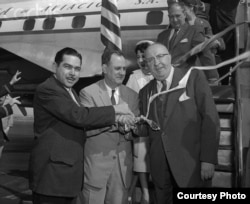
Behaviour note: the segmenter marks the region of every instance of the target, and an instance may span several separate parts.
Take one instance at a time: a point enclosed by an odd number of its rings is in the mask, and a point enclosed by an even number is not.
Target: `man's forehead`
[[[180,13],[183,13],[184,11],[182,7],[178,5],[173,5],[173,6],[169,8],[168,12],[170,13],[168,14],[174,13],[178,13],[176,12]]]
[[[161,52],[168,53],[168,52],[167,48],[162,45],[158,44],[157,44],[150,46],[146,51],[145,55],[146,53],[146,55],[150,55],[150,53],[156,53]]]
[[[111,56],[110,61],[116,59],[120,58],[124,58],[124,56],[123,55],[119,55],[115,53],[114,52]]]
[[[70,64],[74,63],[75,66],[76,64],[77,61],[77,66],[81,66],[81,59],[80,61],[79,57],[72,55],[63,55],[62,60],[61,64],[62,63]],[[79,61],[79,65],[78,63]]]
[[[115,54],[112,54],[110,60],[110,64],[113,64],[120,63],[118,64],[123,63],[125,64],[125,60],[124,56]]]
[[[80,60],[77,56],[74,55],[64,54],[62,58],[63,60],[67,60],[71,58],[76,58]]]

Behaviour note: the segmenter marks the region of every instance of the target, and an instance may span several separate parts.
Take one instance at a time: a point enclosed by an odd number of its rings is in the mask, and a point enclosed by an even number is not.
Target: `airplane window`
[[[161,11],[150,11],[147,15],[146,23],[149,25],[158,25],[162,23],[163,19],[163,12]]]
[[[2,21],[0,21],[0,28],[2,25]]]
[[[45,19],[43,25],[43,29],[45,30],[49,30],[53,29],[55,25],[56,19],[55,17],[49,17]]]
[[[24,21],[23,30],[26,31],[30,31],[34,29],[35,21],[35,19],[31,18],[29,19],[28,19]]]
[[[72,28],[83,28],[85,24],[86,20],[86,16],[75,16],[73,19],[72,24]]]

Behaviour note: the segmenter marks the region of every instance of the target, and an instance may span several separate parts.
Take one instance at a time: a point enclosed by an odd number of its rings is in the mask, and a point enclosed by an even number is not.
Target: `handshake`
[[[119,104],[114,106],[114,107],[116,115],[116,121],[119,125],[125,127],[123,128],[125,133],[130,131],[131,129],[133,132],[137,132],[137,125],[144,123],[148,124],[151,128],[151,129],[156,131],[160,130],[160,129],[159,125],[155,122],[149,119],[142,115],[138,117],[137,117],[133,114],[129,108],[127,103],[123,103]]]

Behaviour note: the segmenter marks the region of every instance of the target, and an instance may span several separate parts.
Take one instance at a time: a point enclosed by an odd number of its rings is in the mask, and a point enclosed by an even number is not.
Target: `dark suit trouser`
[[[76,197],[62,197],[52,196],[48,196],[40,194],[33,192],[33,204],[76,204]]]
[[[162,143],[159,139],[159,141],[157,145],[157,150],[154,149],[155,153],[152,154],[156,156],[151,157],[152,155],[150,157],[150,168],[153,181],[155,189],[155,194],[157,203],[155,204],[172,204],[173,202],[173,188],[177,188],[177,185],[170,170],[169,164],[168,164],[163,147]]]

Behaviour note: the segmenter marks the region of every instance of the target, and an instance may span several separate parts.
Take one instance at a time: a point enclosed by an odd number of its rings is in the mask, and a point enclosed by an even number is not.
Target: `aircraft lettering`
[[[160,3],[156,0],[137,0],[139,1],[134,4],[136,5],[138,5],[143,4],[141,5],[146,4],[151,4]]]
[[[49,15],[57,13],[58,14],[68,11],[71,11],[78,12],[78,10],[89,9],[96,9],[101,7],[101,0],[99,1],[93,1],[85,3],[63,4],[51,5],[43,6],[40,4],[36,4],[35,6],[26,8],[18,8],[10,7],[6,9],[7,8],[1,8],[0,6],[0,17],[20,17],[26,15],[32,15],[36,16],[43,15]]]
[[[26,10],[22,10],[20,13],[24,14],[29,12],[29,9],[24,9]]]
[[[14,18],[29,16],[51,15],[52,15],[64,13],[75,12],[86,12],[90,11],[95,12],[100,11],[101,5],[101,0],[92,0],[90,1],[78,3],[69,3],[55,4],[51,4],[47,5],[42,3],[40,4],[29,4],[28,3],[26,7],[19,6],[21,7],[11,7],[3,8],[5,7],[0,8],[0,18]],[[148,5],[153,7],[157,4],[161,4],[163,0],[131,0],[133,5],[138,7],[142,6],[146,6]],[[124,3],[126,1],[124,0],[122,1],[120,0],[117,2],[121,2],[122,8],[126,7]]]
[[[61,7],[60,10],[64,10],[65,7],[67,7],[67,5],[65,5]]]
[[[74,4],[70,6],[66,9],[69,10],[73,10],[76,5],[77,4]]]
[[[53,6],[54,7],[49,6],[44,9],[44,12],[53,11],[57,10],[55,9],[62,11],[67,10],[82,9],[86,8],[88,9],[94,7],[96,8],[101,7],[101,2],[92,2],[88,3],[74,4],[57,5]]]
[[[0,16],[3,15],[3,16],[7,15],[9,11],[13,9],[13,7],[9,7],[8,9],[4,10],[3,11],[0,7]]]

